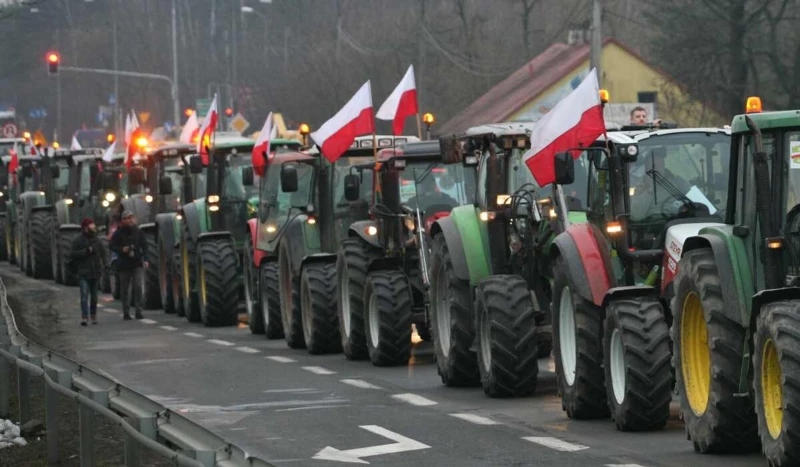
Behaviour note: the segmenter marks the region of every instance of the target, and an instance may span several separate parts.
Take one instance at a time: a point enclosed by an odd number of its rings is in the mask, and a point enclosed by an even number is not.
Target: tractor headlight
[[[145,201],[148,203],[152,203],[153,201],[153,196],[149,194],[148,193],[145,197]]]
[[[105,196],[105,200],[110,203],[115,201],[116,200],[116,196],[114,193],[110,192],[107,192]]]
[[[219,203],[220,199],[221,198],[217,195],[209,195],[208,198],[208,202],[212,204],[217,203]]]
[[[209,207],[209,211],[214,212],[220,211],[219,210],[219,206],[217,205],[210,205]]]
[[[102,204],[103,207],[109,207],[110,205],[109,201],[105,200],[103,200],[101,204]]]
[[[66,205],[72,205],[74,201],[70,198],[65,198],[64,201]]]
[[[377,227],[373,226],[369,226],[365,229],[368,236],[373,236],[377,235],[378,231]]]

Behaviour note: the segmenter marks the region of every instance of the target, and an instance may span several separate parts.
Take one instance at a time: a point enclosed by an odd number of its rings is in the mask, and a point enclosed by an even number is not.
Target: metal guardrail
[[[47,459],[51,465],[60,462],[58,431],[58,394],[78,402],[79,408],[80,459],[82,467],[95,466],[93,421],[95,413],[102,415],[123,429],[125,433],[124,451],[125,466],[140,466],[140,448],[143,447],[171,461],[177,466],[208,467],[275,467],[264,460],[250,456],[240,448],[229,443],[217,435],[158,403],[86,367],[31,341],[20,333],[7,300],[7,291],[4,284],[0,279],[0,416],[9,416],[11,366],[17,369],[20,427],[31,420],[31,377],[42,377],[45,384],[45,425],[47,436]]]

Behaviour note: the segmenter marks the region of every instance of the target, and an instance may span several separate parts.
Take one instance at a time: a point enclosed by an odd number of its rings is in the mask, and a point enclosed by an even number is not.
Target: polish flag
[[[375,129],[372,107],[371,84],[368,80],[357,92],[343,108],[327,121],[315,132],[310,135],[321,150],[322,154],[331,162],[335,162],[352,144],[356,137],[374,133]]]
[[[133,161],[133,157],[140,149],[137,140],[143,137],[146,137],[142,129],[137,126],[137,127],[132,130],[130,138],[130,142],[127,147],[127,152],[125,162],[126,167],[129,169],[131,168]]]
[[[114,141],[105,151],[102,157],[102,160],[106,162],[112,162],[116,147],[116,141]]]
[[[72,138],[70,150],[78,150],[82,149],[82,147],[74,135]]]
[[[541,187],[555,182],[554,157],[556,153],[580,147],[586,147],[606,132],[599,92],[599,87],[596,70],[592,70],[582,83],[533,126],[530,138],[531,147],[524,156],[524,161]],[[575,151],[574,156],[578,157],[579,153]]]
[[[403,135],[404,122],[407,117],[418,114],[418,106],[414,72],[413,65],[411,65],[402,80],[379,109],[375,117],[382,120],[389,120],[393,121],[393,132],[395,136]]]
[[[16,178],[16,171],[19,166],[19,158],[17,152],[13,148],[8,151],[11,157],[8,168],[8,172],[11,173]]]
[[[193,141],[193,137],[197,135],[199,131],[199,126],[197,120],[196,114],[194,111],[189,117],[186,122],[182,129],[181,133],[179,137],[179,141],[186,144],[191,144]]]
[[[130,114],[127,114],[126,117],[124,131],[124,141],[127,146],[130,143],[131,125],[131,119]]]
[[[266,164],[271,160],[270,145],[277,135],[277,126],[272,125],[273,119],[273,115],[271,111],[267,118],[255,144],[252,151],[252,161],[255,174],[261,177],[264,176]]]
[[[208,112],[205,117],[202,126],[200,127],[199,134],[198,145],[197,149],[204,165],[208,165],[208,149],[211,145],[211,140],[217,124],[218,114],[217,95],[215,95]]]

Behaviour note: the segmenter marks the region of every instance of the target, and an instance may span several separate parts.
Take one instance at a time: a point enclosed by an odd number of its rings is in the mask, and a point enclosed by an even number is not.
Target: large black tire
[[[480,384],[480,377],[476,353],[472,347],[475,334],[474,325],[473,302],[469,283],[456,277],[444,235],[438,235],[434,238],[431,259],[431,287],[430,305],[431,331],[439,374],[443,383],[450,387],[473,386]]]
[[[30,223],[31,264],[32,276],[36,279],[52,279],[52,265],[53,257],[51,249],[51,237],[53,226],[53,215],[51,211],[32,211]]]
[[[302,322],[300,291],[300,274],[293,275],[291,269],[291,255],[288,243],[282,242],[280,246],[278,263],[279,293],[281,308],[281,315],[285,341],[290,348],[298,349],[305,348],[305,345]]]
[[[604,382],[604,373],[602,365],[602,325],[600,309],[591,302],[580,296],[567,273],[567,268],[562,257],[558,257],[554,263],[553,310],[553,350],[559,391],[562,401],[562,407],[571,419],[587,419],[605,417],[609,415]]]
[[[147,257],[149,261],[148,268],[144,269],[143,302],[144,309],[158,309],[162,307],[160,286],[158,237],[157,232],[153,230],[142,231],[145,238],[147,249]]]
[[[369,354],[366,342],[364,323],[364,285],[366,281],[368,265],[372,260],[381,256],[381,251],[371,246],[360,238],[354,237],[342,241],[338,252],[336,266],[337,288],[337,311],[343,351],[347,359],[356,360],[368,358]]]
[[[372,272],[368,275],[364,290],[364,323],[370,359],[375,366],[385,366],[404,365],[408,363],[410,357],[412,344],[411,340],[412,328],[412,299],[409,282],[403,272],[394,270]]]
[[[181,249],[180,253],[181,281],[182,281],[181,292],[184,314],[187,320],[194,323],[201,321],[200,307],[197,284],[197,254],[196,243],[190,236],[187,225],[183,223],[183,233],[180,244]]]
[[[0,216],[0,261],[8,261],[10,257],[9,238],[8,240],[7,235],[8,213],[4,216]]]
[[[173,293],[172,280],[172,259],[162,238],[159,234],[158,251],[158,259],[151,258],[151,264],[157,261],[158,266],[159,288],[160,298],[164,312],[168,314],[176,313],[175,297]]]
[[[265,334],[268,339],[276,339],[284,337],[281,313],[281,307],[278,274],[278,262],[272,261],[261,265],[259,274],[260,282],[259,290],[261,314],[264,324]]]
[[[182,317],[186,317],[186,307],[182,292],[183,288],[181,248],[175,247],[172,255],[171,270],[172,292],[174,299],[176,315]]]
[[[758,426],[763,453],[772,466],[800,466],[800,439],[798,435],[800,428],[800,381],[797,377],[800,373],[800,301],[793,300],[770,303],[763,306],[758,317],[754,338],[753,385]]]
[[[746,330],[740,323],[730,319],[722,312],[725,308],[720,277],[711,248],[705,248],[687,252],[680,261],[674,284],[675,294],[671,306],[674,317],[672,330],[676,387],[680,395],[681,407],[688,437],[692,440],[695,450],[703,453],[752,451],[758,447],[757,421],[752,397],[738,397]],[[687,375],[690,380],[689,387],[691,394],[687,394]]]
[[[238,272],[238,257],[233,240],[224,238],[220,239],[213,238],[199,242],[198,255],[199,259],[197,284],[199,291],[201,319],[206,327],[235,325],[238,320],[239,281]]]
[[[477,288],[475,309],[476,313],[477,353],[482,384],[485,394],[490,397],[520,397],[532,394],[536,391],[538,372],[538,353],[535,315],[529,289],[526,282],[522,277],[513,275],[493,275],[482,280]]]
[[[28,237],[29,234],[24,227],[25,222],[19,222],[18,225],[17,237],[19,240],[19,247],[20,259],[19,266],[21,271],[27,276],[31,277],[33,272],[31,266],[29,238]],[[21,215],[19,219],[23,219]]]
[[[303,321],[303,336],[309,353],[314,354],[336,353],[342,350],[338,319],[336,311],[336,265],[332,263],[313,263],[305,266],[302,271],[300,285],[301,306]]]
[[[9,222],[6,217],[6,225],[4,226],[5,236],[5,245],[8,252],[8,260],[10,264],[15,265],[17,264],[18,252],[19,245],[15,233],[16,230],[14,225]]]
[[[54,226],[53,230],[50,234],[50,238],[52,258],[51,264],[52,270],[52,276],[55,283],[62,284],[63,282],[62,270],[63,252],[61,251],[60,234],[58,226]]]
[[[249,235],[245,240],[243,275],[245,306],[248,319],[248,326],[252,334],[264,334],[265,330],[265,325],[260,302],[261,296],[259,292],[260,280],[259,270],[254,264],[252,239]]]
[[[606,317],[604,325],[604,363],[607,398],[611,416],[620,431],[643,431],[663,428],[668,420],[672,395],[672,373],[669,328],[667,324],[663,306],[657,298],[638,297],[636,298],[614,300],[606,306]]]
[[[62,283],[67,286],[77,286],[79,282],[74,270],[68,267],[69,259],[69,255],[71,251],[73,241],[82,233],[76,230],[72,231],[61,231],[58,236],[59,244],[59,264],[61,272]]]

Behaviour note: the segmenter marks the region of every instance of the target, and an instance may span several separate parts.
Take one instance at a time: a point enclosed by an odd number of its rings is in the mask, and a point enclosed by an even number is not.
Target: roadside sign
[[[140,122],[143,124],[147,122],[148,121],[151,114],[150,112],[140,112],[139,115]]]
[[[17,136],[18,129],[15,123],[11,122],[2,125],[2,131],[3,137],[8,138],[12,138]]]
[[[232,119],[230,123],[230,127],[234,130],[241,134],[242,133],[249,128],[250,124],[244,117],[241,113],[237,113]]]
[[[195,106],[198,120],[203,117],[207,114],[211,105],[211,98],[200,98],[196,100],[196,104]]]

